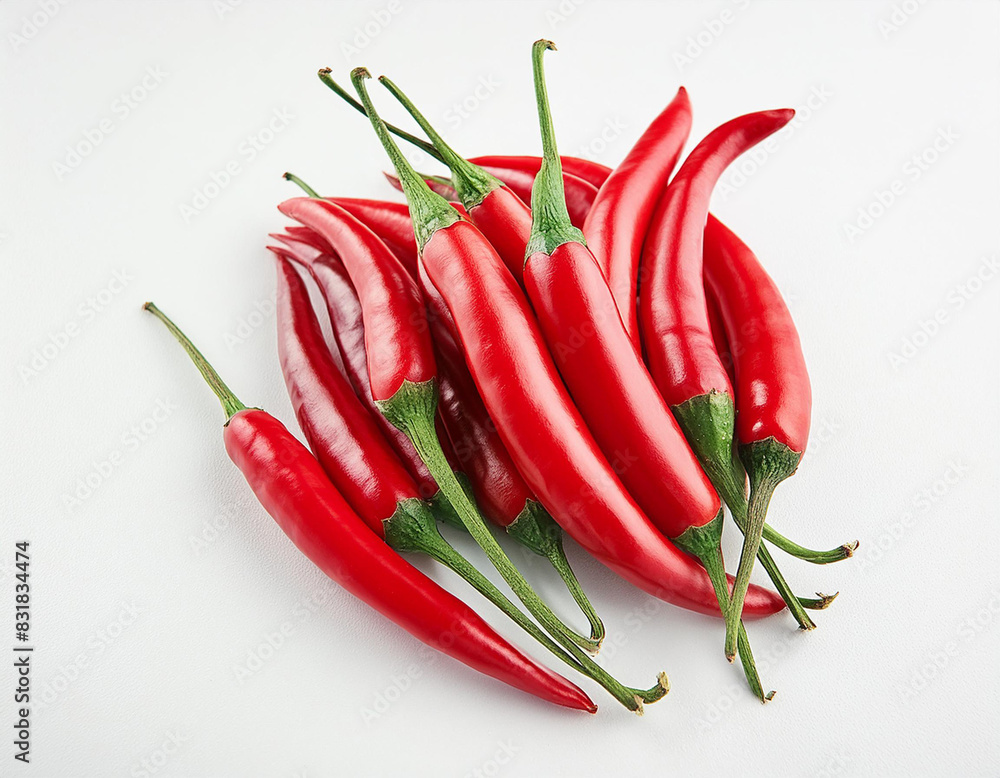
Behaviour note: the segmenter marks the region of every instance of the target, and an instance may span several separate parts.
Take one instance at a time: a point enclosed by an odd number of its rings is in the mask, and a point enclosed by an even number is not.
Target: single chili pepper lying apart
[[[467,476],[476,499],[487,517],[526,547],[547,558],[559,574],[590,623],[592,640],[600,645],[605,633],[604,626],[582,589],[565,556],[559,528],[539,504],[513,465],[475,391],[460,352],[454,344],[440,349],[437,336],[434,349],[438,364],[441,400],[439,404],[440,418],[447,430],[444,435],[439,434],[455,469]],[[341,262],[327,250],[326,254],[285,235],[273,234],[286,245],[275,251],[308,268],[320,287],[328,308],[335,340],[348,376],[359,399],[382,429],[397,455],[412,473],[412,465],[424,466],[408,438],[385,419],[370,399],[361,304]],[[433,495],[430,500],[435,512],[454,526],[465,529],[460,519],[431,479],[429,488],[418,480],[420,496]],[[432,328],[441,324],[433,321]]]
[[[424,552],[456,572],[555,655],[575,669],[597,681],[627,706],[634,709],[636,696],[643,693],[623,686],[577,648],[575,659],[560,648],[441,536],[428,506],[419,496],[418,490],[332,358],[311,304],[307,287],[287,257],[277,248],[278,262],[277,315],[279,356],[282,372],[296,416],[310,446],[330,480],[368,527],[397,551]]]
[[[281,203],[279,211],[320,233],[342,260],[361,302],[371,391],[377,407],[395,425],[407,434],[436,482],[469,531],[528,610],[560,644],[574,643],[594,651],[598,644],[566,627],[538,596],[506,556],[453,471],[441,446],[435,423],[438,396],[435,364],[422,296],[415,282],[377,236],[343,209],[325,200],[297,198]],[[458,214],[449,205],[449,216]]]
[[[711,480],[733,510],[738,524],[742,490],[733,488],[738,475],[733,465],[733,433],[735,412],[731,384],[715,350],[709,326],[702,273],[703,232],[712,188],[729,163],[743,152],[787,124],[795,112],[787,109],[743,115],[714,130],[692,151],[660,199],[644,249],[644,275],[640,293],[642,335],[651,374]],[[741,524],[745,537],[727,620],[725,654],[731,661],[735,655],[740,610],[753,561],[760,547],[761,527],[752,521]],[[793,614],[804,629],[815,626],[793,596],[785,597]]]
[[[377,537],[352,510],[331,483],[314,457],[277,419],[263,411],[244,406],[184,334],[151,302],[143,306],[160,319],[180,342],[222,404],[227,417],[223,435],[227,453],[243,474],[258,500],[296,546],[330,578],[426,644],[483,673],[544,700],[575,709],[596,712],[597,707],[580,688],[529,658],[495,632],[474,611],[409,564]]]
[[[432,283],[444,299],[456,323],[467,362],[484,403],[519,471],[560,525],[589,552],[637,586],[666,601],[704,613],[720,615],[708,574],[694,559],[675,548],[658,533],[625,491],[567,395],[521,290],[485,237],[426,186],[399,151],[372,107],[362,82],[369,74],[362,68],[352,72],[352,80],[362,97],[379,138],[402,181],[410,207],[421,260]],[[779,596],[758,587],[753,598],[748,597],[747,616],[767,616],[784,608]]]
[[[619,452],[630,452],[630,461],[616,472],[642,511],[673,544],[699,558],[709,574],[721,612],[727,614],[730,604],[721,545],[723,518],[721,502],[648,373],[619,316],[614,296],[596,260],[583,241],[583,234],[570,224],[562,192],[562,178],[543,70],[543,54],[555,45],[542,39],[533,45],[532,59],[544,155],[532,196],[533,225],[524,266],[525,287],[549,350],[576,405],[606,457],[613,458]],[[748,641],[741,635],[751,688],[760,689]],[[761,692],[760,699],[766,701],[774,695]]]

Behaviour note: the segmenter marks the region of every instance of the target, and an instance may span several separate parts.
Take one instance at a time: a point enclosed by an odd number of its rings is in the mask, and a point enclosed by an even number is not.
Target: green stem
[[[401,104],[427,135],[439,153],[439,158],[448,166],[452,173],[452,181],[459,198],[465,207],[470,210],[482,202],[489,193],[501,187],[502,183],[496,178],[478,166],[466,160],[455,152],[405,94],[388,78],[383,76],[378,79]]]
[[[227,421],[238,412],[246,409],[245,405],[238,399],[207,360],[182,331],[153,302],[146,302],[142,307],[158,318],[168,329],[185,350],[203,377],[220,401],[226,414]]]
[[[334,81],[330,75],[332,71],[328,68],[322,68],[318,73],[320,80],[346,102],[363,115],[368,115],[366,108],[338,84]],[[386,123],[387,130],[392,133],[415,146],[439,161],[443,162],[441,155],[433,144],[393,125]]]
[[[715,592],[721,613],[727,618],[732,607],[721,547],[722,510],[719,515],[710,523],[701,527],[692,527],[674,541],[681,549],[695,554],[699,558],[706,570]],[[742,620],[738,625],[738,649],[744,674],[750,688],[762,703],[773,697],[774,691],[765,696],[750,645]]]
[[[736,621],[741,615],[755,559],[761,546],[762,535],[767,511],[772,494],[777,485],[795,471],[801,456],[771,438],[741,447],[740,454],[750,480],[751,489],[747,507],[747,519],[744,531],[744,542],[736,574],[732,597],[733,607],[727,618],[726,656],[732,659],[736,648]]]
[[[436,230],[450,226],[461,219],[458,213],[447,201],[432,191],[413,169],[390,136],[386,126],[374,108],[364,82],[371,74],[364,68],[356,68],[351,75],[352,83],[362,100],[364,110],[395,169],[409,206],[417,245],[420,251]]]
[[[817,592],[817,599],[799,597],[798,599],[804,608],[815,610],[824,610],[829,607],[839,594],[839,592],[829,595]]]
[[[283,174],[283,178],[299,186],[309,197],[317,199],[322,199],[320,195],[300,178],[291,172],[287,172]]]
[[[605,637],[606,633],[604,624],[581,586],[577,577],[571,567],[560,542],[559,547],[548,554],[547,558],[552,566],[563,581],[567,589],[590,624],[590,636],[599,648]]]
[[[857,540],[826,551],[816,551],[797,544],[781,534],[765,523],[763,534],[764,539],[789,554],[810,563],[822,565],[844,560],[853,556],[859,545]]]
[[[532,223],[530,236],[525,253],[526,258],[539,251],[550,254],[560,245],[569,242],[576,242],[586,245],[583,233],[572,225],[566,204],[561,160],[558,153],[544,73],[543,61],[545,50],[555,50],[555,44],[546,40],[538,40],[533,45],[532,52],[533,74],[543,151],[542,163],[533,185],[531,197]]]

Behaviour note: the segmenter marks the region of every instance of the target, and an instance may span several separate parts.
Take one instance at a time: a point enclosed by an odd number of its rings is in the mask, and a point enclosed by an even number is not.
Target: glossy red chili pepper
[[[144,306],[162,320],[179,340],[222,403],[227,419],[224,429],[225,450],[244,476],[260,502],[294,544],[330,578],[424,643],[485,674],[552,703],[593,713],[597,708],[581,689],[523,654],[492,630],[474,611],[401,558],[365,525],[327,478],[317,461],[278,420],[261,410],[246,408],[175,325],[150,302]]]
[[[662,599],[703,613],[719,614],[713,589],[704,570],[694,559],[675,548],[659,534],[624,490],[567,394],[521,290],[483,234],[467,222],[460,220],[444,199],[433,193],[407,163],[363,94],[366,110],[402,181],[410,207],[422,260],[431,282],[444,299],[456,323],[469,369],[497,429],[522,475],[562,527],[588,551],[631,582]],[[756,599],[756,616],[767,615],[784,607],[778,597],[761,588]],[[357,87],[367,71],[355,71],[351,76]]]
[[[732,464],[734,412],[731,384],[714,347],[709,326],[702,273],[703,234],[711,192],[718,178],[733,159],[789,122],[795,111],[779,110],[743,115],[715,129],[695,147],[665,191],[657,207],[645,244],[640,303],[642,337],[650,372],[710,478],[731,507],[742,503],[742,485],[736,487],[737,474]],[[763,527],[749,520],[744,527],[745,540],[732,596],[732,609],[728,612],[725,651],[730,660],[735,656],[739,614]],[[800,621],[809,619],[790,597],[789,606]]]
[[[367,409],[382,433],[419,487],[421,496],[428,499],[438,492],[437,485],[409,439],[378,410],[373,397],[369,380],[362,307],[346,269],[328,246],[325,252],[287,236],[272,234],[285,245],[280,251],[307,268],[319,287],[327,307],[333,335],[345,372],[357,397]],[[311,231],[307,228],[296,229],[296,236]]]
[[[636,294],[642,246],[657,202],[677,162],[690,131],[691,121],[691,105],[686,91],[682,86],[672,101],[650,125],[600,189],[593,201],[582,229],[590,249],[604,274],[616,302],[624,325],[637,353],[641,353],[636,306]]]
[[[455,475],[442,448],[436,426],[437,374],[423,299],[415,281],[375,234],[343,209],[324,199],[296,198],[280,204],[279,211],[320,233],[342,260],[361,303],[372,396],[381,412],[408,436],[439,487],[467,529],[533,616],[571,653],[582,646],[595,651],[598,644],[568,628],[537,595],[503,551]],[[461,218],[449,205],[447,218]]]
[[[562,193],[562,179],[543,69],[543,53],[555,46],[544,39],[534,44],[532,58],[544,157],[532,194],[533,227],[525,262],[525,287],[545,340],[571,396],[605,456],[611,461],[628,451],[629,459],[615,469],[624,486],[653,524],[678,547],[697,557],[707,570],[721,612],[727,613],[730,605],[721,545],[723,515],[721,502],[648,373],[623,324],[614,297],[596,259],[583,242],[583,234],[570,224]],[[747,639],[741,634],[740,650],[751,687],[765,700]]]
[[[440,380],[439,418],[443,421],[461,469],[469,479],[471,487],[486,516],[524,546],[547,559],[560,576],[591,625],[591,638],[600,642],[605,636],[604,625],[583,590],[565,555],[561,530],[519,473],[479,395],[457,340],[457,329],[444,301],[433,286],[421,262],[420,280],[428,305]]]

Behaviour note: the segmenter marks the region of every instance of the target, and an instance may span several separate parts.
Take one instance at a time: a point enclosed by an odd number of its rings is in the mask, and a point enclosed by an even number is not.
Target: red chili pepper
[[[730,230],[709,214],[704,234],[704,276],[707,286],[715,300],[727,333],[732,333],[730,340],[736,378],[736,433],[740,456],[749,476],[751,488],[748,516],[765,515],[770,495],[776,485],[794,473],[806,447],[811,413],[811,389],[797,331],[779,290],[751,250]],[[810,561],[827,562],[849,557],[858,546],[856,541],[820,555],[809,551]],[[769,536],[765,525],[764,538]]]
[[[568,650],[579,645],[594,651],[598,644],[566,627],[538,596],[507,557],[455,475],[440,444],[435,422],[438,397],[436,369],[423,299],[415,281],[373,232],[337,205],[328,201],[312,198],[296,198],[280,204],[279,211],[316,231],[328,242],[343,262],[361,302],[372,395],[380,411],[409,437],[439,487],[478,544],[534,617]],[[446,219],[461,218],[450,205]]]
[[[662,196],[645,243],[643,281],[640,291],[642,336],[652,376],[713,483],[732,507],[739,502],[733,458],[734,409],[731,385],[712,342],[702,277],[703,232],[712,188],[731,160],[785,125],[795,113],[789,109],[746,114],[715,129],[694,148]],[[732,596],[732,608],[727,615],[725,651],[730,661],[735,656],[739,615],[762,530],[753,520],[744,525],[745,539]],[[800,621],[809,619],[792,597],[789,606]]]
[[[707,569],[721,613],[727,613],[730,605],[721,545],[723,514],[720,500],[639,357],[619,316],[615,298],[594,256],[583,242],[583,233],[570,224],[563,197],[561,170],[543,70],[543,53],[556,47],[548,40],[535,42],[532,57],[544,157],[532,194],[533,225],[524,270],[525,288],[546,342],[572,398],[604,454],[611,459],[627,451],[630,459],[615,471],[644,514],[673,544],[697,557]],[[741,633],[740,650],[752,689],[761,689],[747,638]],[[771,696],[760,690],[760,699],[766,702]]]
[[[444,299],[457,325],[470,372],[507,448],[526,481],[564,529],[598,559],[641,588],[669,602],[701,612],[719,615],[714,591],[702,566],[663,539],[630,498],[588,431],[565,390],[521,290],[485,237],[468,222],[460,220],[444,199],[433,193],[402,156],[371,106],[361,80],[368,74],[362,68],[351,74],[373,124],[404,185],[423,262],[431,282]],[[783,607],[780,597],[758,588],[753,612],[756,617],[775,613]]]
[[[301,241],[279,234],[272,234],[286,246],[278,250],[307,268],[321,290],[328,312],[334,339],[347,376],[357,397],[367,409],[382,433],[419,487],[421,496],[429,499],[439,491],[437,485],[406,435],[388,421],[376,406],[370,385],[361,305],[347,271],[329,246],[323,251]],[[313,232],[307,228],[293,228],[298,236]]]
[[[595,713],[596,706],[579,687],[530,659],[492,630],[474,611],[409,564],[371,532],[326,477],[318,462],[277,419],[258,409],[246,409],[181,331],[151,302],[144,307],[163,321],[187,352],[223,405],[227,418],[223,436],[227,453],[243,474],[259,501],[295,545],[331,579],[428,645],[485,674],[549,702]]]
[[[547,559],[560,576],[591,625],[591,638],[600,642],[604,638],[605,628],[579,583],[565,555],[561,530],[519,473],[479,395],[457,340],[457,329],[444,301],[434,288],[421,264],[420,280],[430,311],[429,319],[434,339],[440,382],[439,416],[443,421],[461,469],[468,477],[473,491],[486,516],[524,546]]]
[[[691,124],[691,105],[686,91],[682,86],[674,98],[647,129],[600,189],[589,210],[583,229],[589,247],[608,282],[627,332],[637,353],[641,353],[636,305],[636,292],[642,247],[658,199],[676,165],[689,133]]]

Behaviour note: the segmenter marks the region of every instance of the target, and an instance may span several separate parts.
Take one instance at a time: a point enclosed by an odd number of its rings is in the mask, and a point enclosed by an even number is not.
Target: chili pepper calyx
[[[376,111],[364,82],[372,76],[366,68],[360,67],[351,72],[351,81],[361,99],[366,113],[382,145],[393,164],[400,181],[409,206],[418,250],[422,250],[425,244],[437,230],[447,228],[461,218],[452,206],[443,198],[433,192],[417,174],[392,139],[385,124]]]
[[[553,253],[561,244],[573,242],[587,245],[582,231],[572,225],[567,206],[561,159],[558,153],[544,73],[543,58],[545,50],[555,50],[555,44],[545,39],[534,42],[532,49],[533,74],[543,150],[543,158],[531,192],[532,226],[525,252],[525,261],[536,252]]]

